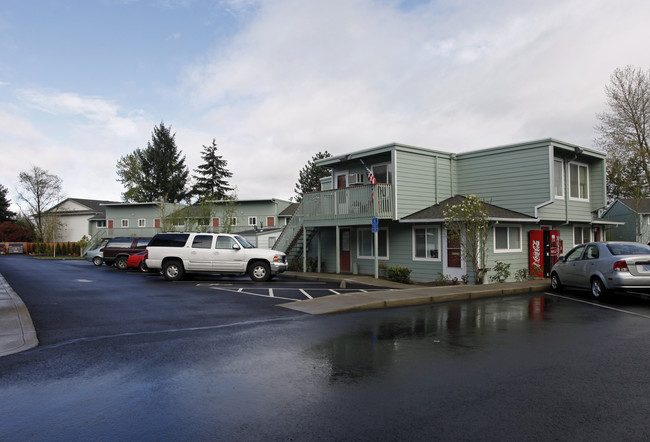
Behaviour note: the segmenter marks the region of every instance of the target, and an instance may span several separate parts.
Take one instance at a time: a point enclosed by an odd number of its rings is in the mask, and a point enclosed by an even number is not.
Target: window
[[[590,231],[588,227],[576,226],[574,226],[574,245],[582,244],[586,243],[590,241]]]
[[[494,252],[516,252],[522,250],[521,241],[521,228],[517,226],[494,226]]]
[[[129,220],[127,219],[122,219],[121,222],[121,227],[124,228],[128,228],[129,226]]]
[[[580,258],[585,247],[586,246],[580,246],[575,248],[568,253],[565,258],[565,261],[574,261],[580,259]]]
[[[585,252],[585,259],[598,259],[599,255],[599,251],[598,246],[594,245],[589,245],[591,246],[588,246]]]
[[[149,238],[141,238],[136,241],[136,248],[142,248],[146,247],[149,243],[151,239]]]
[[[198,235],[194,237],[192,244],[192,248],[210,249],[212,246],[213,236],[211,235]]]
[[[569,167],[570,195],[571,199],[577,199],[588,200],[588,169],[586,165],[575,163],[570,163]]]
[[[391,183],[392,179],[392,175],[391,173],[390,166],[387,162],[386,164],[378,164],[372,166],[372,172],[376,179],[378,183]]]
[[[374,258],[374,233],[369,229],[363,229],[358,231],[358,247],[357,254],[359,258]],[[388,259],[388,234],[386,229],[380,229],[378,233],[378,241],[379,245],[378,256],[380,258]]]
[[[144,219],[138,219],[138,227],[142,228],[146,227],[146,220]]]
[[[106,220],[98,220],[96,223],[97,228],[106,228],[107,225]]]
[[[219,236],[217,237],[216,248],[219,249],[232,249],[236,242],[232,237],[228,236]]]
[[[413,260],[429,260],[440,261],[441,258],[440,253],[440,229],[437,227],[417,227],[413,229]]]
[[[237,226],[237,217],[232,217],[231,220],[231,225],[233,226]]]
[[[253,226],[257,225],[257,217],[255,216],[249,216],[248,219],[248,224],[249,226]]]
[[[560,159],[554,159],[554,194],[556,198],[564,198],[564,184],[563,161]]]

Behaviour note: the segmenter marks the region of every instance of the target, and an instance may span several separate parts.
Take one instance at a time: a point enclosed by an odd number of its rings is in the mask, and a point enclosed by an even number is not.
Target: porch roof
[[[444,222],[445,219],[444,212],[449,207],[462,203],[467,197],[460,195],[456,195],[437,204],[426,208],[400,219],[400,222],[409,223],[436,222]],[[483,202],[488,214],[488,221],[515,222],[527,222],[534,223],[539,221],[538,219],[521,213]]]

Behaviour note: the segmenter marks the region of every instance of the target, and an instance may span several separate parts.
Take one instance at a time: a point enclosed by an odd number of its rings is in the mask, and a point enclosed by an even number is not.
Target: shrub
[[[526,281],[530,279],[530,277],[527,271],[527,269],[523,268],[518,270],[515,273],[515,280],[521,282]]]
[[[395,282],[406,284],[410,284],[410,277],[411,269],[401,266],[389,267],[387,276],[388,280]]]
[[[494,283],[502,283],[506,281],[511,275],[510,268],[511,264],[506,264],[502,262],[497,261],[493,269],[496,274],[490,277],[490,281]]]

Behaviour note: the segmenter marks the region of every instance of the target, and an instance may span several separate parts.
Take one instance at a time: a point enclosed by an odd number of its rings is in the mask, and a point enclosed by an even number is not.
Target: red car
[[[129,256],[126,262],[127,268],[136,268],[143,272],[147,272],[148,270],[145,261],[146,256],[147,252],[143,251]]]

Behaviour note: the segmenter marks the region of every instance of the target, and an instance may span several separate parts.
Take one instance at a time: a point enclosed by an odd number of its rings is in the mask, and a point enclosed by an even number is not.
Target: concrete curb
[[[31,317],[26,307],[22,301],[9,285],[0,273],[0,357],[21,352],[38,346],[38,341]]]
[[[424,287],[399,290],[390,290],[371,292],[363,292],[335,295],[295,302],[280,304],[278,306],[310,314],[331,314],[376,309],[423,305],[447,302],[458,302],[484,298],[510,296],[548,290],[550,286],[549,280],[541,280],[524,283],[510,283],[475,286]]]

